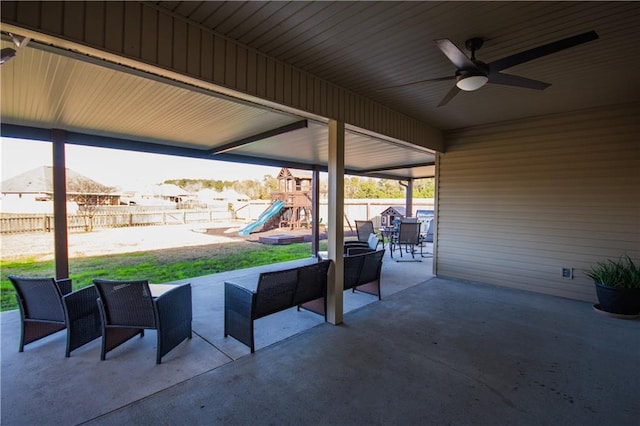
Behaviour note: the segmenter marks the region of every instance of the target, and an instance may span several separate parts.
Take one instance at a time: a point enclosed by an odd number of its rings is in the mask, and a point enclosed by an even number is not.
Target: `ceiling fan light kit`
[[[438,105],[438,107],[445,105],[461,91],[476,91],[488,83],[537,90],[543,90],[551,85],[548,83],[501,72],[505,69],[555,53],[600,38],[595,31],[590,31],[501,58],[488,64],[476,59],[475,52],[481,48],[485,40],[480,37],[476,37],[466,40],[465,47],[472,53],[469,57],[449,39],[439,39],[435,40],[436,45],[456,67],[455,76],[434,78],[386,87],[380,90],[405,87],[430,82],[456,79],[456,84],[449,91]]]
[[[468,72],[465,71],[460,73],[457,77],[457,81],[456,86],[460,89],[466,91],[473,91],[478,89],[485,85],[489,80],[487,76],[481,73],[475,72],[474,71]]]

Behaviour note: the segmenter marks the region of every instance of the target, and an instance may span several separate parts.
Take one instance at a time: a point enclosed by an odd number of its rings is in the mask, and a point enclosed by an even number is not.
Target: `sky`
[[[205,160],[100,148],[71,145],[66,145],[66,167],[107,186],[114,186],[124,190],[138,188],[145,185],[161,183],[166,180],[183,178],[225,180],[262,180],[265,174],[276,176],[281,168],[209,160]],[[44,165],[52,165],[52,143],[8,138],[0,138],[0,160],[2,181]]]

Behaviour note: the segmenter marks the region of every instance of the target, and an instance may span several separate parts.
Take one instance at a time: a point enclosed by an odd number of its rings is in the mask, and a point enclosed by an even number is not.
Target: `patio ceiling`
[[[211,30],[377,102],[445,130],[640,100],[640,82],[634,75],[640,67],[640,55],[635,54],[640,37],[640,2],[222,2],[160,1],[147,4]],[[309,169],[315,165],[327,168],[327,119],[223,95],[212,85],[189,85],[166,76],[153,75],[68,50],[31,41],[1,71],[1,96],[2,134],[48,138],[48,133],[39,129],[65,129],[68,142],[206,158]],[[454,82],[433,82],[392,90],[378,89],[418,80],[453,75],[453,66],[436,47],[433,39],[448,38],[461,47],[466,39],[477,35],[487,39],[477,56],[486,62],[593,29],[598,32],[600,39],[514,67],[507,72],[552,83],[544,92],[489,84],[475,92],[461,93],[444,107],[436,107]],[[346,173],[403,179],[425,177],[434,175],[435,154],[429,150],[347,126],[345,161]],[[5,33],[1,47],[13,46]]]
[[[291,167],[308,168],[314,165],[326,166],[328,153],[327,130],[326,123],[227,97],[165,78],[151,75],[32,42],[2,69],[2,99],[1,106],[3,134],[21,133],[28,129],[66,129],[69,143],[125,148],[185,156]],[[345,169],[354,174],[400,178],[433,176],[434,153],[423,148],[373,137],[351,130],[346,135]],[[2,48],[11,47],[12,41],[2,40]],[[31,132],[32,137],[37,138],[38,132]]]
[[[157,6],[322,78],[445,130],[476,126],[494,122],[640,100],[640,82],[635,75],[640,64],[638,45],[640,41],[640,2],[592,2],[588,1],[528,2],[508,1],[486,2],[431,1],[299,2],[225,2],[157,1]],[[454,75],[455,68],[433,41],[447,37],[466,53],[464,41],[473,37],[482,37],[486,41],[475,56],[486,63],[558,40],[593,30],[598,33],[600,39],[509,68],[503,72],[551,83],[551,87],[541,91],[489,84],[474,92],[460,93],[444,107],[437,106],[452,85],[452,81],[431,82],[393,90],[379,89],[410,82]]]

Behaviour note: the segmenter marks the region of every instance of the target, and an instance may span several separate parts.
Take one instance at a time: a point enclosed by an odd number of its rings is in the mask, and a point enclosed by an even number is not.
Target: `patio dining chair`
[[[355,220],[357,238],[359,242],[364,242],[364,243],[368,242],[369,236],[371,233],[375,234],[374,229],[373,222],[369,220]]]
[[[21,334],[19,346],[19,352],[23,352],[25,345],[36,341],[52,334],[67,329],[65,357],[70,357],[70,352],[95,339],[101,335],[100,317],[96,303],[98,295],[95,286],[89,286],[72,292],[72,279],[37,278],[9,275],[8,277],[15,289],[21,317]]]
[[[116,281],[94,279],[94,283],[98,291],[99,296],[98,303],[102,321],[102,339],[101,360],[105,360],[107,353],[137,335],[144,337],[144,329],[153,329],[157,330],[156,364],[161,364],[161,358],[186,339],[192,339],[192,307],[191,288],[190,284],[177,285],[172,289],[157,297],[153,297],[147,280]]]
[[[416,260],[415,257],[416,248],[421,247],[421,256],[422,254],[422,246],[420,236],[420,228],[421,224],[418,222],[404,222],[404,221],[399,224],[399,231],[393,235],[390,246],[391,246],[390,254],[392,258],[395,250],[399,249],[401,259],[403,256],[403,245],[404,247],[404,251],[411,254],[412,259]],[[421,261],[418,258],[417,261]]]
[[[433,233],[434,227],[434,220],[433,218],[428,222],[426,233],[422,234],[421,234],[420,238],[421,252],[422,257],[432,257],[433,253],[431,252],[427,252],[425,256],[422,253],[422,246],[427,243],[433,243],[434,241],[434,237]]]

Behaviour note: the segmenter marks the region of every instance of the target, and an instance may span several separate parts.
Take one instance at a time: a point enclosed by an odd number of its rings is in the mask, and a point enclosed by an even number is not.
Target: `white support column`
[[[329,127],[328,192],[328,257],[333,260],[334,266],[330,270],[327,293],[327,321],[335,325],[341,324],[343,320],[343,297],[344,281],[343,277],[344,265],[343,253],[344,237],[344,157],[345,127],[344,122],[329,120]]]

